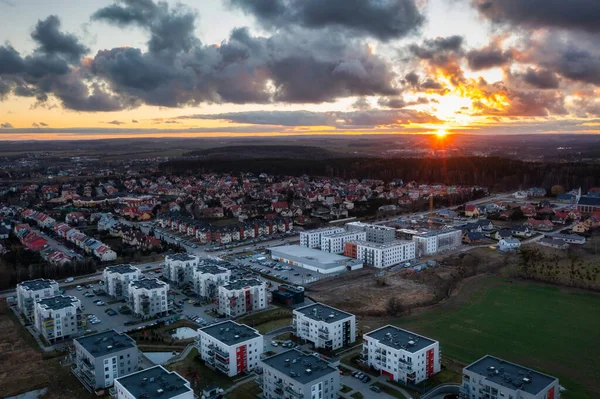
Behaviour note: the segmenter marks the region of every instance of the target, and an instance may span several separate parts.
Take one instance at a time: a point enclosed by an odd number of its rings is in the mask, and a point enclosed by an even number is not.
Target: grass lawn
[[[262,335],[274,329],[291,325],[292,315],[291,310],[282,308],[276,308],[242,317],[235,322],[246,324],[258,330]]]
[[[491,276],[469,282],[460,294],[433,310],[395,320],[394,324],[439,340],[444,356],[467,364],[486,354],[494,355],[556,376],[567,390],[562,396],[569,399],[590,399],[600,397],[600,346],[598,342],[600,335],[600,295],[533,283],[517,281]]]
[[[235,389],[226,395],[228,399],[255,399],[262,391],[262,390],[255,381],[251,381],[240,386]]]
[[[356,399],[363,399],[364,397],[360,392],[356,392],[351,395],[350,396]]]
[[[342,393],[346,393],[352,391],[352,390],[353,389],[348,386],[342,384],[342,388],[340,390]]]
[[[192,349],[186,358],[181,361],[168,366],[168,369],[176,371],[190,382],[192,387],[196,393],[201,393],[202,388],[212,385],[216,385],[223,389],[227,388],[233,384],[232,380],[224,374],[209,368],[196,358],[197,354],[198,354],[197,349]]]
[[[383,392],[391,396],[401,399],[405,399],[405,396],[399,391],[385,384],[384,384],[377,382],[373,384],[371,384],[378,387],[382,389]]]

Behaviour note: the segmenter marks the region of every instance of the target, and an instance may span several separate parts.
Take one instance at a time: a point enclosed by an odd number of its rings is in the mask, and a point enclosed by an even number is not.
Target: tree
[[[557,196],[564,193],[565,191],[564,187],[560,185],[555,185],[551,187],[551,193],[553,196]]]
[[[391,297],[388,301],[386,305],[386,311],[389,316],[395,317],[403,313],[404,309],[404,307],[401,301],[398,297]]]

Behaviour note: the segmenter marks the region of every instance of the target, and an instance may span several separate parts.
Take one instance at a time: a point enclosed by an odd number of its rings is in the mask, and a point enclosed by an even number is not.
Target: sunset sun
[[[446,130],[442,129],[438,130],[437,129],[436,135],[437,137],[442,138],[446,136],[448,134]]]

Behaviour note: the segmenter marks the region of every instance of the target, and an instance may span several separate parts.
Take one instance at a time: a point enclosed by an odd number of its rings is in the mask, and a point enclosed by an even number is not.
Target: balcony
[[[301,398],[303,397],[303,393],[300,393],[295,391],[290,387],[289,386],[285,388],[285,392],[289,393],[290,394],[295,398]]]
[[[113,387],[114,388],[110,388],[109,391],[110,399],[116,399],[117,397],[117,392],[115,388]]]
[[[215,346],[214,351],[217,356],[219,356],[224,359],[229,359],[229,353],[223,351],[218,348],[217,349]]]
[[[216,368],[223,372],[227,374],[229,373],[229,365],[227,364],[222,363],[217,361],[215,364]]]

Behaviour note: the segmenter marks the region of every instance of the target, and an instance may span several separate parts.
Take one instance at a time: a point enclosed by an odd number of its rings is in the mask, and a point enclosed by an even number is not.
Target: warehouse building
[[[322,251],[304,247],[299,245],[287,245],[269,248],[271,254],[271,259],[298,266],[308,270],[315,271],[324,274],[340,273],[349,270],[353,270],[362,268],[362,262],[343,256]]]

